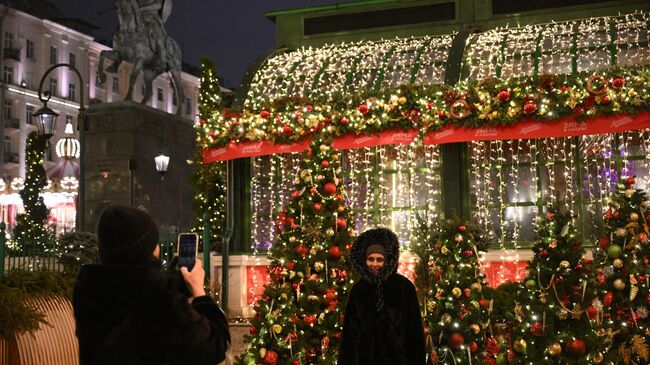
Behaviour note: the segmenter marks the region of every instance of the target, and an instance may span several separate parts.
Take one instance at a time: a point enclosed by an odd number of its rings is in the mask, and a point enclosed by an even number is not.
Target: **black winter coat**
[[[399,246],[396,238],[385,240],[380,237],[375,237],[368,242],[362,233],[352,246],[350,257],[354,269],[361,274],[362,279],[352,287],[345,309],[341,345],[338,364],[343,365],[423,365],[426,361],[423,326],[418,302],[414,285],[406,278],[396,272]],[[365,252],[368,245],[377,243],[383,244],[386,250],[385,263],[378,275],[373,275],[365,264]]]
[[[190,304],[188,296],[182,293],[185,284],[179,274],[168,274],[155,267],[86,265],[81,268],[73,293],[73,304],[80,355],[80,365],[105,365],[109,364],[130,365],[162,364],[215,365],[224,360],[230,338],[227,321],[224,314],[213,300],[207,296],[195,298]]]

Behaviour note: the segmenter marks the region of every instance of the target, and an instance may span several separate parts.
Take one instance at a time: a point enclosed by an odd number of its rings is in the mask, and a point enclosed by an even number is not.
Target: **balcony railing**
[[[15,60],[19,62],[21,61],[21,51],[20,49],[12,48],[5,48],[4,51],[4,58],[7,59],[11,59]]]

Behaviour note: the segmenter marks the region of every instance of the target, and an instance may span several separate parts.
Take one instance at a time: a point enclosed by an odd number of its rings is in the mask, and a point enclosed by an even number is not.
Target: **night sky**
[[[181,46],[184,61],[198,67],[201,56],[208,56],[216,62],[218,74],[224,79],[224,86],[238,86],[242,75],[254,59],[275,47],[274,24],[263,15],[266,11],[289,9],[309,6],[349,2],[344,0],[174,0],[172,13],[166,24],[167,31]],[[83,19],[99,27],[94,35],[97,40],[106,39],[110,40],[117,27],[118,22],[116,12],[108,12],[97,16],[98,11],[112,5],[115,0],[48,0],[58,6],[67,17]]]

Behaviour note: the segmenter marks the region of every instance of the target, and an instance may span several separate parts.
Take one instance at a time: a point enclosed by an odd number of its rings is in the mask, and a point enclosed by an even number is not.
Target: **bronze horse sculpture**
[[[106,82],[106,72],[115,73],[123,61],[130,62],[133,66],[129,76],[129,85],[127,94],[124,100],[133,101],[133,89],[138,76],[142,70],[145,90],[141,103],[145,104],[153,94],[152,83],[155,78],[166,72],[170,73],[176,92],[177,115],[182,115],[183,109],[184,93],[181,81],[181,72],[182,64],[181,51],[176,41],[167,35],[163,24],[171,9],[171,0],[152,0],[147,3],[142,0],[118,0],[116,4],[107,10],[117,10],[119,21],[118,33],[113,36],[113,50],[101,51],[98,66],[98,80],[100,85]],[[113,64],[104,70],[104,63],[106,59],[112,60]]]

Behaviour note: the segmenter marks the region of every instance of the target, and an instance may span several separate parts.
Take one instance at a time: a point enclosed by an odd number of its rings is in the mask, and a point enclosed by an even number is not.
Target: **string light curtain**
[[[429,221],[434,221],[440,215],[440,155],[438,146],[424,146],[415,142],[410,145],[390,145],[341,151],[343,171],[342,175],[350,206],[356,218],[354,225],[355,230],[362,231],[367,228],[379,225],[392,228],[398,235],[402,244],[406,244],[410,242],[416,215],[425,215]],[[290,196],[294,178],[299,174],[300,154],[287,154],[283,155],[253,157],[252,207],[252,248],[254,252],[267,249],[273,244],[276,234],[274,222]]]
[[[647,130],[612,134],[531,140],[471,142],[467,146],[471,165],[473,219],[489,233],[489,238],[501,251],[501,259],[518,261],[517,248],[533,241],[536,227],[536,217],[542,215],[546,204],[561,201],[578,217],[580,233],[584,239],[593,242],[597,237],[607,200],[616,190],[616,185],[622,176],[636,175],[639,189],[648,187],[648,154],[646,142],[649,135]],[[469,38],[463,65],[463,81],[533,76],[548,74],[577,74],[584,71],[594,71],[616,65],[625,66],[650,64],[650,50],[648,46],[648,27],[650,16],[643,12],[623,16],[594,18],[571,22],[536,25],[513,29],[497,29],[474,35]],[[539,108],[553,114],[553,106],[544,99]]]

